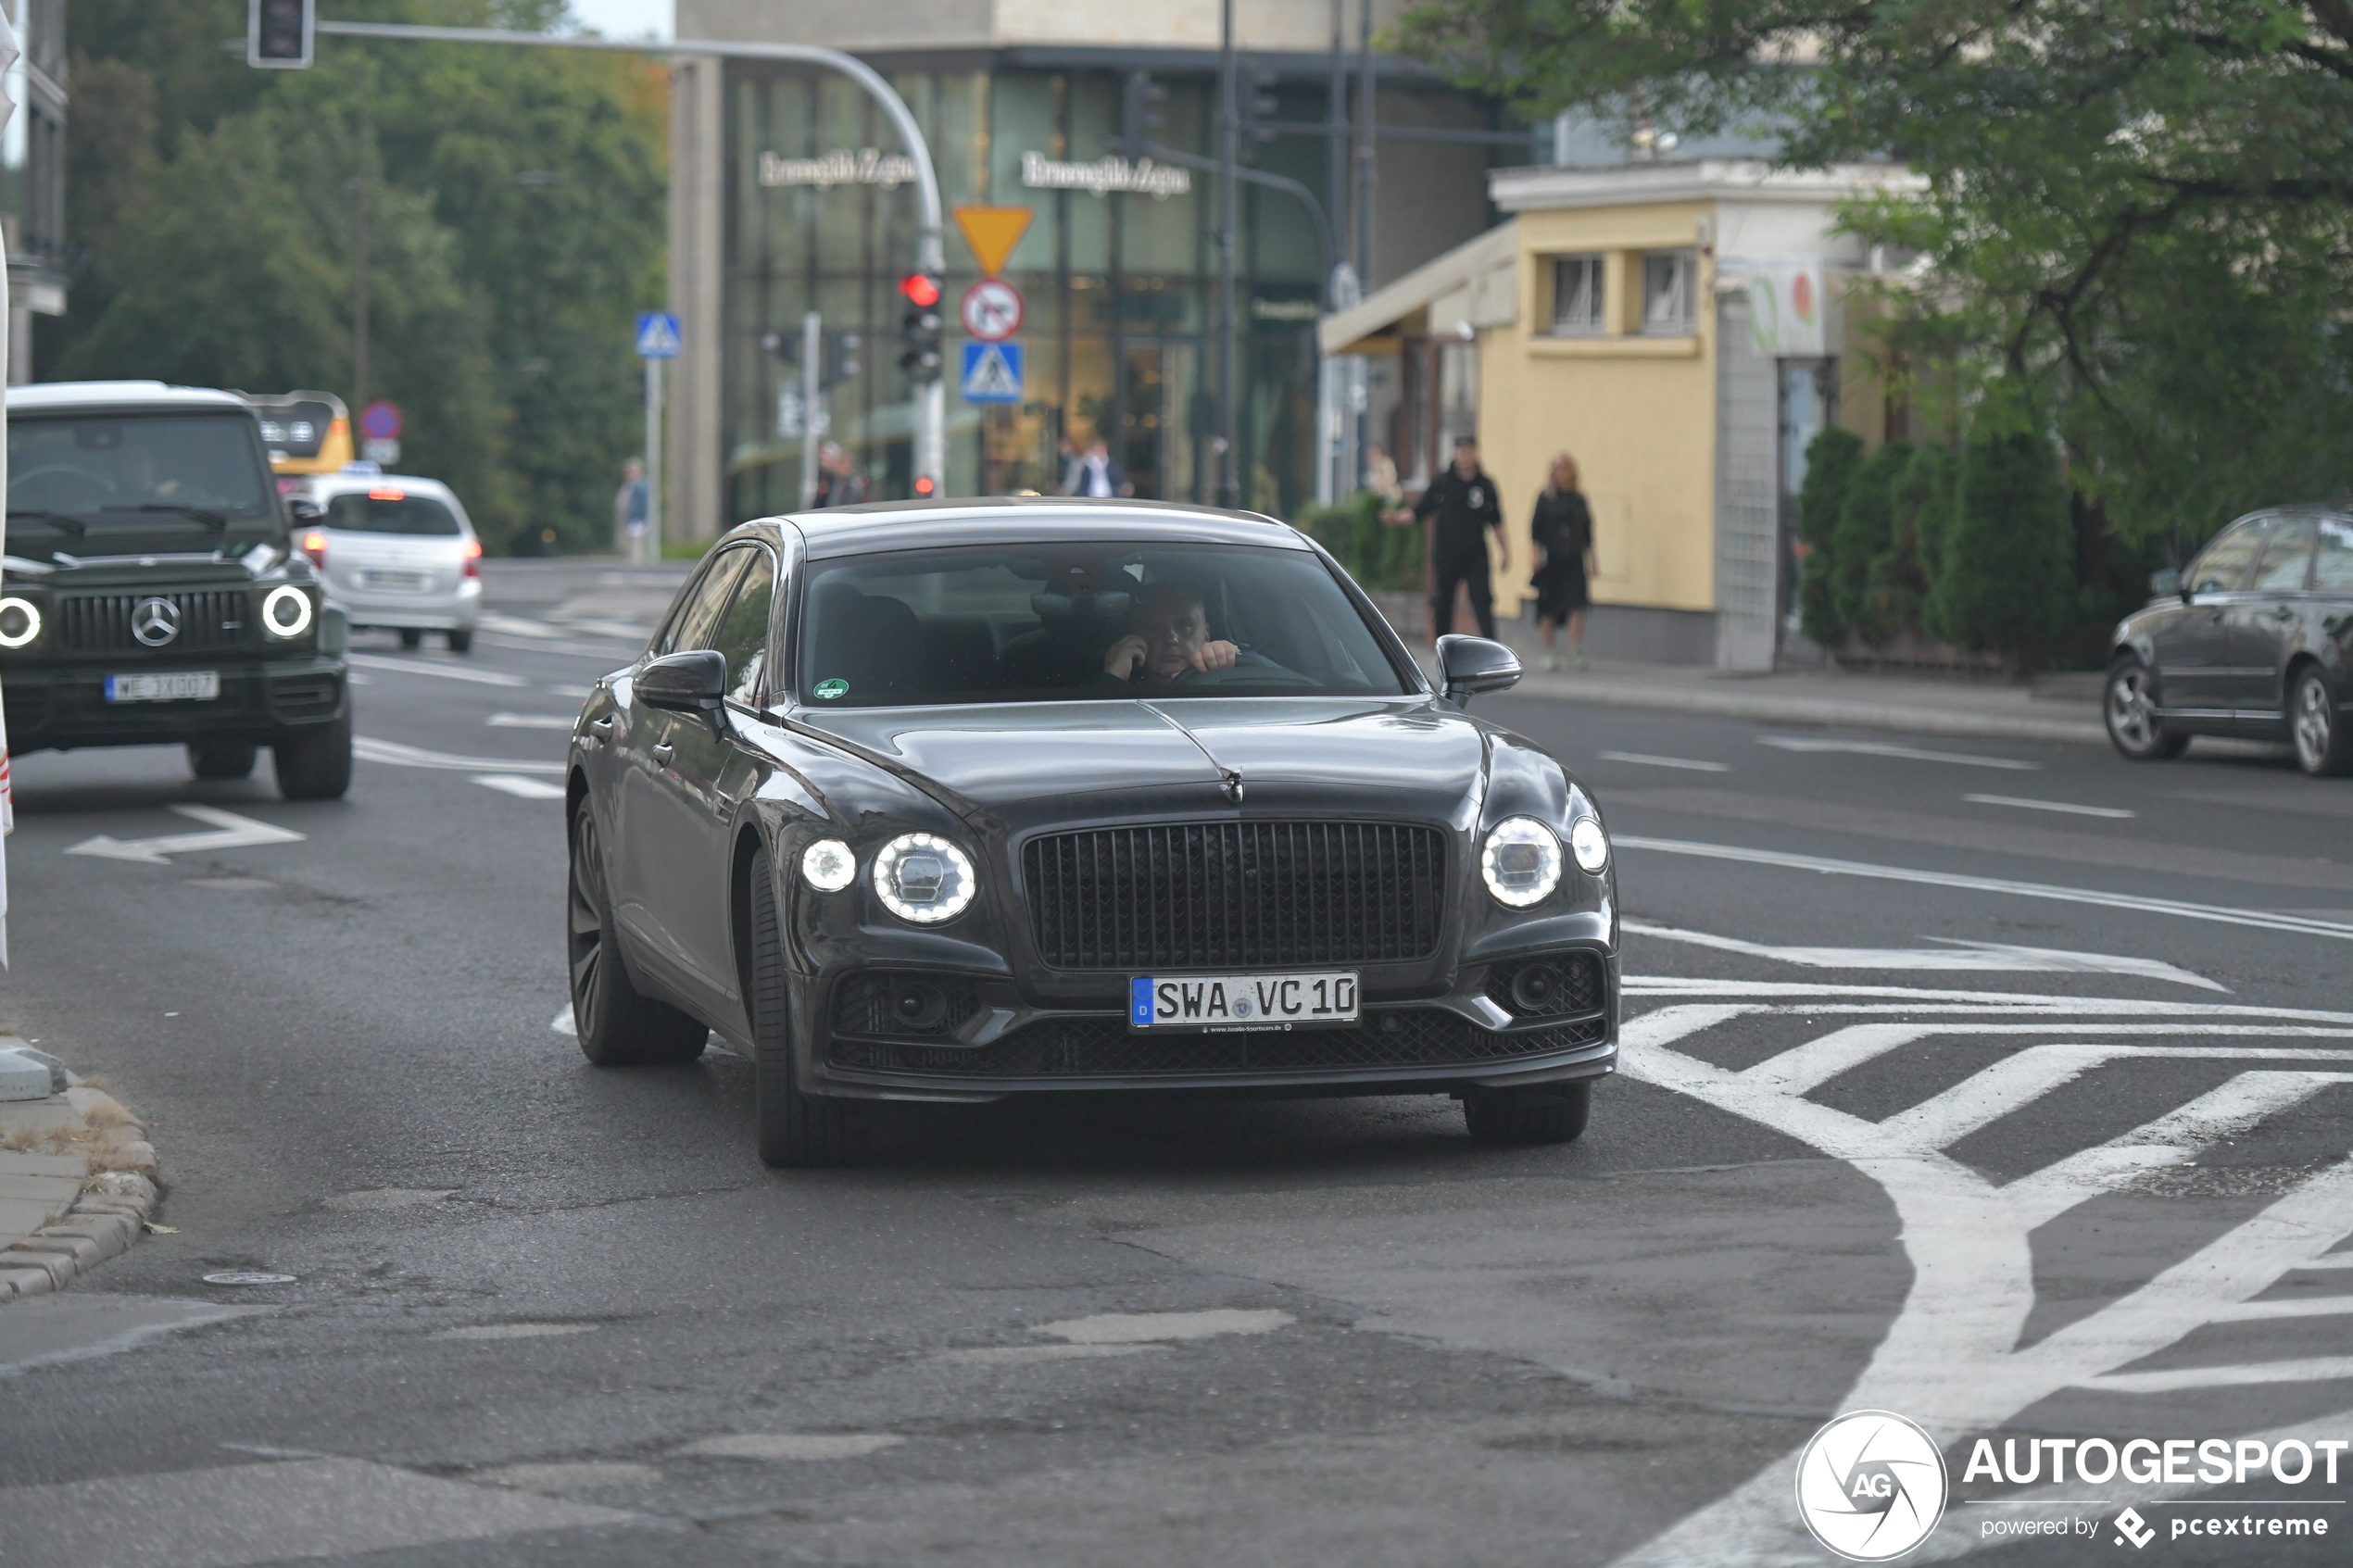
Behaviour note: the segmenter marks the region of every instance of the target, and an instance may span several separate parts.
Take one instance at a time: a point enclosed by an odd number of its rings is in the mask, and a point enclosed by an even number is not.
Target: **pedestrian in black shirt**
[[[1478,465],[1476,438],[1466,435],[1455,440],[1453,464],[1434,478],[1416,501],[1413,515],[1420,521],[1436,517],[1431,544],[1433,641],[1452,630],[1456,583],[1466,583],[1481,637],[1495,637],[1490,564],[1484,537],[1488,529],[1496,531],[1500,552],[1499,570],[1509,571],[1511,558],[1495,484]]]
[[[1565,621],[1569,631],[1570,660],[1579,670],[1587,665],[1581,646],[1590,597],[1590,572],[1594,569],[1592,519],[1587,501],[1579,490],[1579,473],[1574,459],[1564,451],[1552,459],[1548,486],[1537,496],[1531,521],[1531,540],[1538,556],[1533,585],[1537,591],[1539,624],[1544,646],[1543,668],[1557,671],[1560,661],[1554,646],[1558,629]]]

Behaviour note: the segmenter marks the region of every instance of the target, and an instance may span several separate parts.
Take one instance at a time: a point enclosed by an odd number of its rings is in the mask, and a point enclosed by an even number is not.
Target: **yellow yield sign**
[[[998,278],[1032,220],[1034,208],[1025,206],[964,205],[954,207],[953,215],[986,278]]]

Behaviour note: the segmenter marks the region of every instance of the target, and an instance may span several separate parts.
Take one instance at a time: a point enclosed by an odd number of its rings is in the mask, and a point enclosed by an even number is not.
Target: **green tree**
[[[1906,442],[1889,441],[1869,455],[1854,471],[1832,525],[1828,575],[1831,596],[1838,620],[1869,646],[1882,646],[1898,629],[1871,590],[1874,571],[1894,549],[1894,492],[1896,480],[1908,462],[1913,450]]]
[[[1797,588],[1803,633],[1825,649],[1838,644],[1846,629],[1834,598],[1834,537],[1839,518],[1855,476],[1863,460],[1863,444],[1858,436],[1837,426],[1825,426],[1807,445],[1806,472],[1798,497],[1796,524],[1799,540],[1806,549]]]
[[[1868,595],[1874,613],[1888,627],[1922,629],[1928,595],[1940,569],[1956,504],[1955,483],[1956,469],[1950,448],[1929,442],[1913,447],[1890,489],[1891,532],[1886,549],[1869,564]]]
[[[1988,430],[1970,438],[1960,458],[1959,500],[1927,607],[1929,631],[1966,649],[1998,652],[2014,664],[2032,661],[2063,633],[2074,608],[2071,525],[2055,455],[2045,441],[2032,434]]]

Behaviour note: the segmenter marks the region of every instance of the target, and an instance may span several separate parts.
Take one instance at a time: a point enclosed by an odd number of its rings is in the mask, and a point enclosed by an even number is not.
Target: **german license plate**
[[[420,571],[369,570],[364,574],[365,585],[373,588],[405,591],[422,591],[428,584],[428,575]]]
[[[1131,1031],[1220,1033],[1353,1024],[1359,1021],[1359,979],[1353,972],[1202,976],[1138,976],[1131,979],[1129,1022]]]
[[[105,699],[111,703],[215,700],[220,696],[220,674],[215,671],[190,672],[120,674],[107,676],[105,684]]]

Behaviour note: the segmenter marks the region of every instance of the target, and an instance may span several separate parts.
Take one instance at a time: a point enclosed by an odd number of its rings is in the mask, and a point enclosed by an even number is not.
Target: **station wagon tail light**
[[[879,898],[895,915],[912,923],[932,924],[951,919],[968,908],[977,889],[973,863],[961,848],[944,838],[921,833],[903,834],[885,846],[874,863],[873,883]]]
[[[401,501],[407,499],[405,491],[396,488],[379,488],[370,490],[367,494],[368,499],[377,501]]]
[[[301,551],[320,569],[324,570],[328,541],[326,533],[322,530],[313,529],[305,533],[300,543]]]
[[[1488,833],[1479,860],[1486,887],[1497,901],[1510,908],[1529,908],[1549,896],[1558,884],[1563,866],[1560,840],[1548,826],[1531,817],[1508,818]]]
[[[469,578],[480,578],[479,560],[483,554],[483,547],[478,539],[470,538],[465,541],[463,552],[463,576]]]
[[[9,596],[0,599],[0,648],[14,649],[27,646],[40,635],[42,618],[38,607],[23,597]]]
[[[299,636],[309,628],[314,616],[310,597],[300,588],[291,584],[283,584],[271,590],[265,599],[262,608],[262,619],[269,632],[276,637],[289,639]]]

